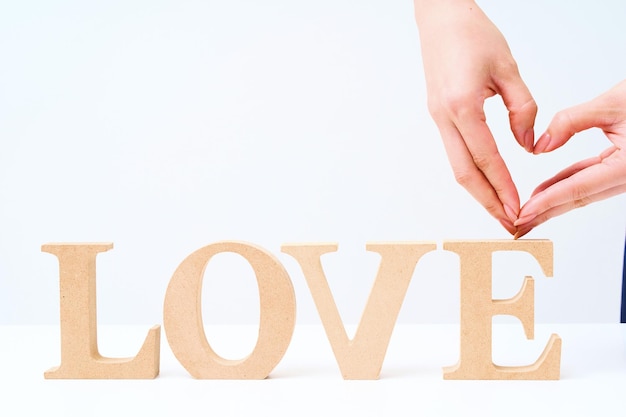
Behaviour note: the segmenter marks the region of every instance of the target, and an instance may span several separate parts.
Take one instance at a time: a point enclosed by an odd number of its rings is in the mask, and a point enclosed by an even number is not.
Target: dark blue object
[[[626,242],[625,244],[623,272],[622,297],[621,308],[621,323],[626,323]]]

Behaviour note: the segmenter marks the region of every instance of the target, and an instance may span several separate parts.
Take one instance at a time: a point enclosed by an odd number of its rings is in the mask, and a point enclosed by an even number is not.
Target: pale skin
[[[486,122],[483,106],[485,100],[497,94],[501,96],[509,112],[511,130],[518,143],[529,152],[533,151],[534,137],[534,124],[537,108],[534,100],[520,76],[517,65],[502,34],[472,0],[414,0],[416,20],[419,29],[427,89],[429,110],[440,131],[446,151],[456,179],[494,217],[513,235],[517,230],[514,222],[518,220],[520,201],[518,192],[507,167],[499,153],[495,140]]]
[[[626,192],[626,79],[603,94],[588,102],[564,110],[556,114],[545,132],[539,139],[534,148],[534,154],[550,152],[562,146],[576,133],[592,128],[600,128],[612,145],[599,155],[579,162],[563,170],[537,187],[528,201],[523,207],[515,224],[518,230],[515,236],[520,237],[547,220],[576,208]]]
[[[539,140],[534,145],[534,123],[538,107],[520,76],[517,65],[503,36],[473,0],[414,0],[416,20],[419,29],[428,97],[429,110],[440,131],[446,151],[456,179],[494,217],[517,239],[547,220],[581,206],[626,192],[626,80],[592,101],[559,112]],[[570,166],[537,187],[530,199],[521,209],[519,195],[487,124],[483,109],[484,101],[493,95],[500,95],[509,113],[510,126],[516,140],[524,149],[535,154],[554,151],[568,141],[575,133],[594,127],[601,128],[613,145],[600,155]]]

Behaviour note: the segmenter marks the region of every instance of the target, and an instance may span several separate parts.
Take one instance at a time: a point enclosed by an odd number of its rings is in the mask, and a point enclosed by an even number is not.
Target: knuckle
[[[449,113],[457,117],[463,116],[463,115],[474,111],[474,105],[475,97],[472,95],[465,92],[454,92],[452,93],[447,93],[444,98],[445,107]]]
[[[527,101],[519,105],[517,104],[511,104],[506,107],[509,111],[509,118],[512,125],[517,122],[533,123],[536,116],[538,112],[538,107],[534,99],[531,96]]]
[[[518,111],[527,113],[526,112],[530,114],[536,115],[538,111],[538,107],[534,99],[530,98],[528,101],[521,106],[520,107]]]
[[[436,100],[429,98],[427,102],[427,106],[429,113],[434,120],[436,121],[444,119],[445,111],[438,100]]]
[[[465,169],[456,169],[453,171],[455,180],[458,184],[467,189],[474,181],[473,176],[474,178],[474,173],[469,170]]]
[[[590,198],[588,190],[582,185],[579,185],[573,189],[572,194],[572,204],[574,208],[580,208],[589,205],[593,200]]]
[[[491,201],[491,200],[487,202],[483,202],[483,206],[489,214],[490,213],[493,217],[498,217],[498,214],[502,212],[503,211],[502,206],[499,200],[495,200]]]
[[[495,159],[499,157],[497,152],[475,152],[472,156],[474,163],[479,170],[484,173],[489,171]]]
[[[567,115],[565,111],[559,111],[554,115],[553,119],[553,123],[558,125],[562,125],[568,122],[569,117]]]
[[[448,87],[445,91],[441,91],[436,97],[429,97],[428,102],[428,110],[433,118],[440,118],[444,117],[458,120],[463,117],[469,114],[480,114],[482,107],[482,103],[480,100],[480,96],[462,88],[456,88]]]
[[[565,110],[561,110],[553,116],[552,124],[556,126],[559,130],[563,130],[570,134],[570,135],[574,133],[573,127],[573,123],[569,112]]]
[[[485,196],[480,197],[479,195],[485,193],[479,192],[476,185],[480,183],[480,179],[476,177],[481,174],[474,169],[457,169],[453,171],[454,173],[454,177],[457,183],[472,194],[476,198],[478,199],[486,210],[496,218],[503,210],[502,205],[495,195],[493,198],[485,198]]]
[[[573,207],[575,208],[579,208],[584,207],[590,204],[591,202],[591,200],[587,197],[582,197],[584,198],[576,199],[573,202]]]
[[[454,82],[428,94],[427,106],[430,114],[435,119],[445,119],[462,120],[470,117],[484,119],[482,108],[484,100],[484,95],[465,84]]]
[[[494,65],[496,72],[500,74],[504,74],[510,76],[517,76],[519,73],[519,69],[517,64],[515,60],[509,57],[504,58],[506,59],[502,59],[495,61]]]
[[[483,180],[483,175],[475,166],[469,165],[461,167],[454,168],[453,172],[455,180],[458,184],[467,190],[479,200],[483,200],[474,194],[480,189],[480,185]]]

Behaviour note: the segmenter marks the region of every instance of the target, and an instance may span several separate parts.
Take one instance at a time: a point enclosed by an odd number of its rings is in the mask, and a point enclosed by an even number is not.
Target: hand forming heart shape
[[[563,170],[537,187],[521,210],[518,219],[513,224],[518,228],[515,238],[523,236],[535,227],[549,219],[579,207],[626,192],[626,79],[605,93],[590,101],[559,112],[553,119],[546,131],[535,144],[533,153],[538,154],[552,151],[562,146],[575,134],[584,130],[596,127],[601,129],[613,145],[597,156],[578,162]]]
[[[473,0],[414,0],[415,16],[419,31],[428,97],[428,108],[439,130],[457,182],[467,189],[474,198],[517,239],[547,220],[570,210],[626,191],[626,80],[596,99],[560,112],[555,116],[545,133],[534,144],[534,125],[537,107],[529,90],[521,78],[517,65],[503,36]],[[572,165],[540,185],[521,209],[518,192],[507,167],[498,151],[494,138],[487,124],[483,106],[485,99],[499,94],[508,110],[511,129],[518,143],[528,151],[536,154],[553,151],[569,140],[575,133],[594,127],[601,128],[614,145],[598,156]]]

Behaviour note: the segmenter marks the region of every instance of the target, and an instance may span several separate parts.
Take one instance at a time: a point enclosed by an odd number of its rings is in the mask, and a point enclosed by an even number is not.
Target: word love
[[[201,379],[265,379],[280,361],[289,346],[295,325],[296,304],[293,286],[288,274],[277,258],[263,248],[247,243],[227,241],[208,245],[189,255],[174,272],[165,294],[163,323],[168,342],[176,358],[193,377]],[[553,275],[553,243],[546,240],[504,240],[500,241],[445,241],[442,249],[459,255],[461,277],[460,360],[454,367],[444,368],[444,379],[560,379],[561,338],[553,334],[539,359],[529,366],[503,367],[492,363],[492,316],[497,315],[511,315],[519,318],[529,339],[534,338],[534,279],[527,276],[521,290],[515,297],[505,300],[492,300],[492,253],[499,251],[523,251],[531,254],[538,262],[547,278]],[[436,250],[436,243],[431,242],[367,244],[367,250],[381,254],[380,266],[354,338],[348,338],[322,267],[321,255],[338,250],[336,244],[290,244],[282,246],[282,251],[296,259],[301,267],[343,377],[347,379],[374,379],[378,378],[394,326],[416,265],[424,254]],[[42,250],[58,257],[60,274],[60,293],[61,365],[44,373],[45,378],[70,379],[115,379],[155,378],[159,374],[160,356],[160,325],[151,328],[139,353],[133,358],[105,358],[98,353],[96,311],[96,255],[114,247],[111,243],[54,243],[42,245]],[[256,346],[248,356],[239,360],[228,360],[216,354],[206,339],[201,315],[201,290],[204,271],[212,256],[224,252],[237,253],[247,260],[255,272],[260,297],[260,323]]]

